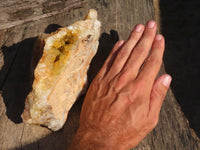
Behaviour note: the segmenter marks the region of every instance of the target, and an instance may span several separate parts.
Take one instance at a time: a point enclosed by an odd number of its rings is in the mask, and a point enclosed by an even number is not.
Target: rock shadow
[[[21,116],[24,106],[25,99],[28,93],[30,92],[32,83],[31,78],[31,61],[30,61],[32,57],[32,48],[36,39],[36,38],[37,37],[33,38],[26,39],[18,43],[11,46],[12,47],[7,47],[3,46],[2,48],[4,57],[4,65],[1,70],[0,72],[1,86],[2,95],[6,108],[6,113],[7,117],[15,123],[17,123],[17,124],[22,122]]]
[[[25,100],[29,92],[31,91],[32,87],[32,83],[34,78],[34,74],[33,73],[36,66],[42,54],[41,48],[40,50],[39,47],[34,48],[35,46],[35,42],[37,41],[37,37],[32,37],[34,38],[29,38],[24,40],[9,47],[3,46],[1,48],[3,53],[4,59],[4,64],[0,71],[0,89],[2,93],[2,95],[6,108],[6,114],[8,118],[12,121],[17,124],[22,122],[21,114],[22,114],[24,107]],[[60,26],[56,24],[51,24],[45,29],[45,33],[48,33],[56,31]]]
[[[16,149],[31,150],[39,149],[48,150],[53,150],[57,149],[62,150],[67,149],[69,146],[73,137],[77,130],[79,126],[79,119],[82,105],[85,95],[84,93],[74,104],[70,110],[68,114],[68,117],[66,122],[61,130],[54,132],[53,132],[45,137],[35,142],[31,143],[19,148],[15,148],[12,150]],[[115,44],[119,39],[117,31],[112,30],[111,32],[110,30],[110,34],[104,33],[101,36],[99,41],[99,45],[97,53],[91,62],[90,67],[88,71],[88,85],[89,85],[100,69],[111,50]]]

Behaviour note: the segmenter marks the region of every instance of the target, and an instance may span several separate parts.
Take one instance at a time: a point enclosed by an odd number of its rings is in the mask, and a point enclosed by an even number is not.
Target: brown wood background
[[[2,1],[0,3],[0,55],[0,86],[1,90],[0,105],[0,149],[5,150],[9,149],[46,150],[66,150],[78,127],[79,116],[84,96],[79,99],[73,106],[69,114],[68,119],[63,128],[56,132],[52,132],[46,128],[34,125],[23,124],[20,116],[23,110],[25,98],[31,89],[32,79],[31,59],[33,58],[33,49],[34,43],[38,35],[44,32],[48,33],[56,29],[61,26],[66,26],[80,19],[84,18],[90,8],[96,9],[99,15],[99,19],[102,23],[102,33],[100,39],[100,43],[97,54],[92,61],[88,74],[88,80],[90,82],[106,58],[115,42],[120,39],[126,39],[134,26],[139,23],[144,23],[150,19],[156,19],[159,24],[159,0],[80,0],[39,0],[41,1],[32,0],[28,1],[24,0]],[[159,124],[134,150],[200,150],[200,141],[193,130],[191,130],[186,119],[174,97],[172,92],[169,90],[161,112]],[[160,74],[164,73],[163,65]]]

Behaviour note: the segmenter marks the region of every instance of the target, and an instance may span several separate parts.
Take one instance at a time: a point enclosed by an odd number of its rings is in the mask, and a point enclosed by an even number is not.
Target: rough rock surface
[[[79,21],[65,28],[61,28],[57,31],[52,34],[40,39],[44,40],[44,49],[43,54],[35,70],[34,74],[35,78],[33,83],[32,90],[27,97],[25,107],[24,113],[22,115],[24,122],[32,124],[39,124],[44,125],[51,129],[55,131],[61,128],[65,122],[69,111],[72,106],[76,100],[80,95],[87,81],[87,71],[89,67],[90,62],[96,53],[97,49],[99,43],[98,40],[100,33],[100,28],[101,24],[97,19],[97,12],[94,10],[90,10],[87,16],[83,21]]]

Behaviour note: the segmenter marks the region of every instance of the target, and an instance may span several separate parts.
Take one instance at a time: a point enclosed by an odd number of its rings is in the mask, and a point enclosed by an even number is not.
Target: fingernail
[[[147,25],[148,28],[153,28],[155,25],[155,21],[152,20],[148,22]]]
[[[135,29],[136,32],[141,32],[141,31],[143,27],[144,26],[140,24],[136,26]]]
[[[160,41],[162,39],[162,35],[158,34],[157,36],[156,34],[155,40]]]
[[[170,75],[166,75],[163,80],[162,83],[164,86],[169,87],[172,79]]]
[[[119,47],[123,45],[125,41],[124,40],[120,40],[118,43],[118,45]]]

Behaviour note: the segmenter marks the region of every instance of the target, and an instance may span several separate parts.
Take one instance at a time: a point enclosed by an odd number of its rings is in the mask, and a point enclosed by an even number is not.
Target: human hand
[[[82,109],[80,119],[80,125],[71,145],[71,149],[97,149],[121,149],[119,150],[128,149],[134,147],[157,125],[161,106],[171,81],[171,77],[165,74],[159,77],[155,80],[161,66],[164,49],[164,37],[161,35],[156,35],[156,23],[153,21],[149,21],[145,27],[141,24],[136,26],[126,42],[122,41],[117,42],[103,66],[91,84],[85,98]],[[151,50],[149,55],[150,48]]]

